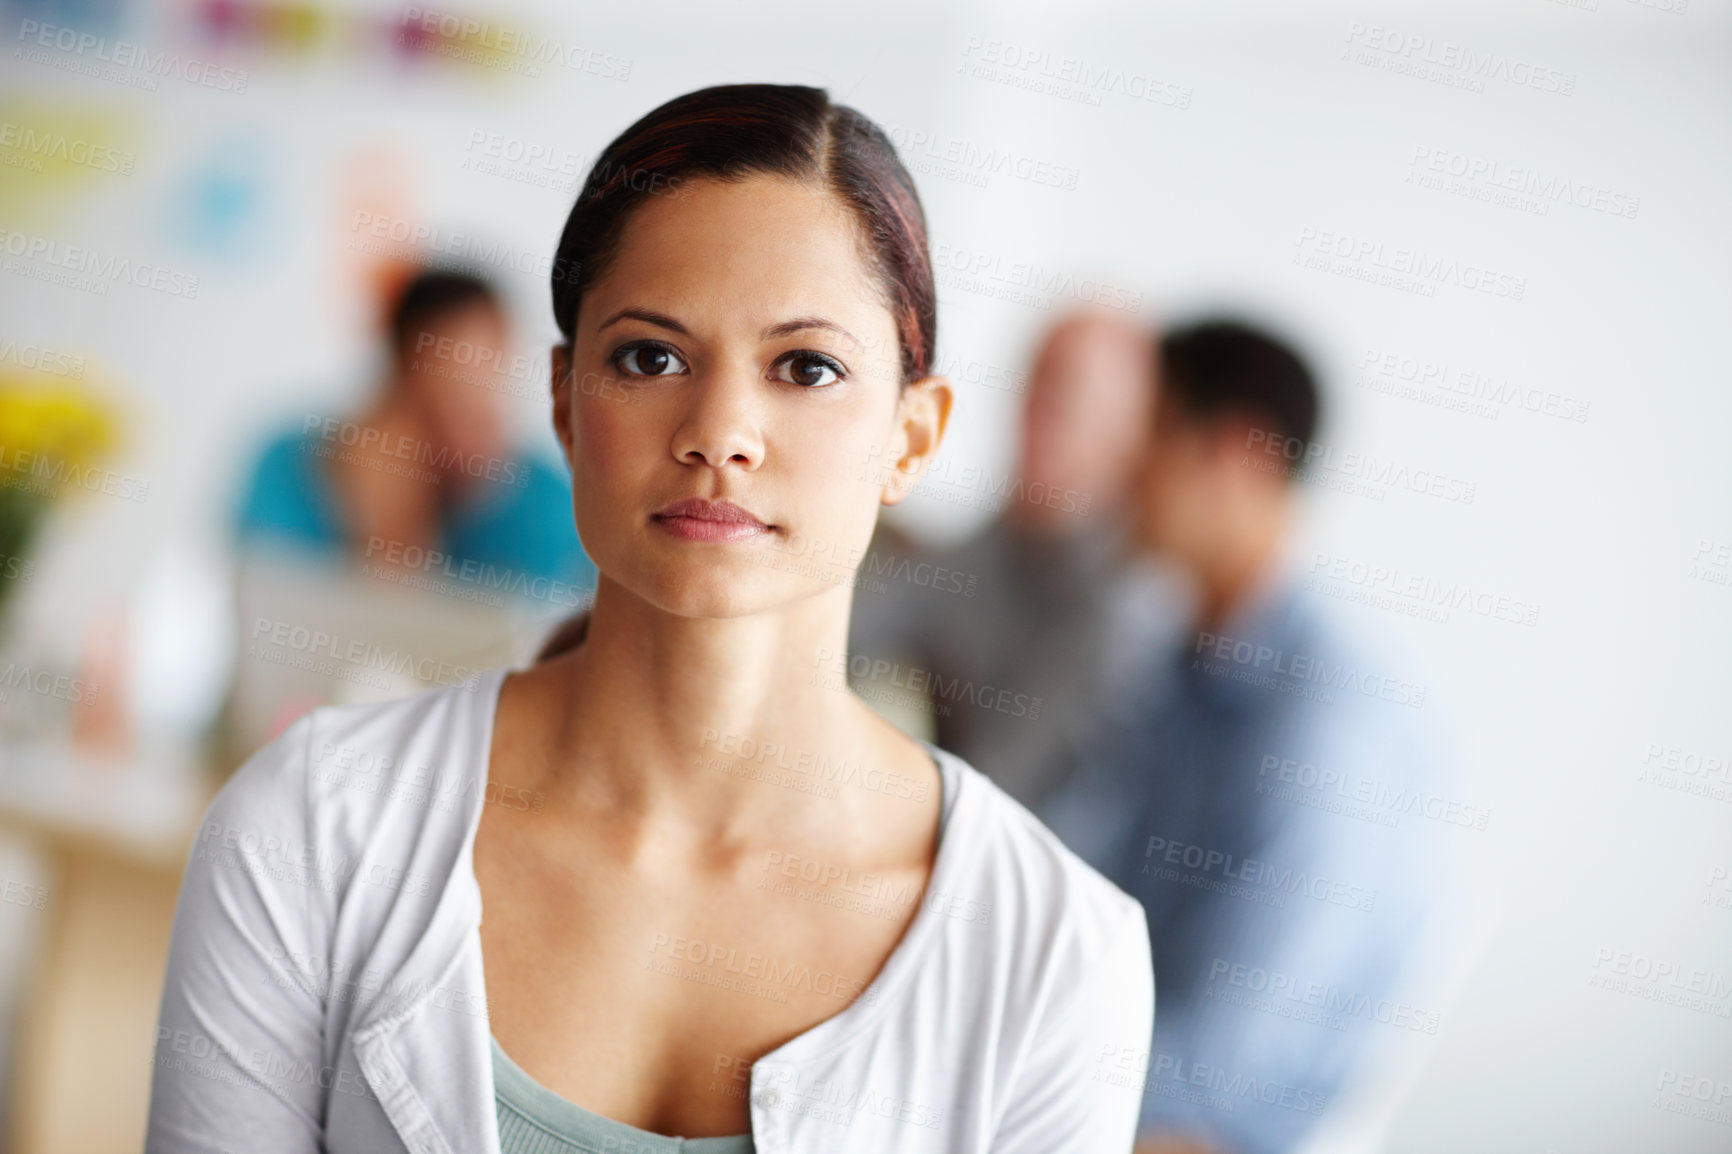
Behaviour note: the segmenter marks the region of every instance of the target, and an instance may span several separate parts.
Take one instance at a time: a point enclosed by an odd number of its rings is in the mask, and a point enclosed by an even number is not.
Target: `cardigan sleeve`
[[[216,1154],[239,1149],[254,1154],[315,1154],[321,1149],[325,1097],[339,1080],[360,1075],[327,1068],[323,1054],[324,995],[312,968],[330,953],[316,938],[314,926],[331,924],[324,912],[342,877],[319,848],[310,819],[308,757],[314,718],[310,716],[296,723],[242,766],[212,801],[201,822],[183,875],[173,927],[154,1049],[145,1154]]]
[[[1119,1154],[1132,1149],[1142,1097],[1142,1068],[1146,1067],[1154,1010],[1154,983],[1147,924],[1139,905],[1117,894],[1113,916],[1099,933],[1076,934],[1055,953],[1036,1031],[991,1147],[994,1154]]]

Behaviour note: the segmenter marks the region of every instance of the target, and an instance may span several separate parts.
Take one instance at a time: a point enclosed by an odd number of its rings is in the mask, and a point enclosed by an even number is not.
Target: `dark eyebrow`
[[[681,335],[690,336],[688,330],[673,317],[650,310],[637,308],[627,308],[621,310],[599,326],[597,333],[622,320],[635,319],[652,325],[670,330]]]
[[[810,329],[820,329],[838,333],[858,345],[862,344],[853,334],[843,327],[823,317],[808,316],[796,318],[770,326],[761,333],[760,340],[766,341]],[[629,307],[619,311],[599,326],[598,332],[622,320],[635,319],[689,337],[689,331],[673,317],[647,309]]]
[[[860,341],[850,332],[841,326],[822,317],[813,316],[795,318],[766,328],[761,334],[760,340],[766,341],[810,329],[820,329],[835,332],[847,338],[857,346],[864,347]]]

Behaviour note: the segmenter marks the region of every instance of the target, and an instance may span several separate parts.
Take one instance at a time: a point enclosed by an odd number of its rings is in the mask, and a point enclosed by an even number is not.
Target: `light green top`
[[[755,1154],[751,1134],[687,1139],[660,1135],[593,1113],[546,1088],[517,1066],[490,1034],[501,1154]]]

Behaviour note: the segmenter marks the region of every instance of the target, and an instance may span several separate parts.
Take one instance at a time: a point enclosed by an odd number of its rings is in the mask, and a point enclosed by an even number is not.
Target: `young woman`
[[[315,711],[250,760],[216,798],[196,840],[181,893],[159,1024],[148,1145],[150,1152],[789,1151],[1124,1151],[1131,1146],[1153,1008],[1149,948],[1141,909],[1081,863],[1022,809],[956,756],[900,735],[846,689],[844,658],[852,579],[881,507],[904,499],[938,449],[952,400],[947,382],[930,374],[937,311],[923,216],[911,182],[882,131],[818,89],[754,85],[711,88],[673,100],[630,127],[599,159],[567,223],[555,263],[554,422],[573,469],[576,526],[601,575],[586,637],[552,661],[392,703]],[[994,708],[987,690],[953,706]]]

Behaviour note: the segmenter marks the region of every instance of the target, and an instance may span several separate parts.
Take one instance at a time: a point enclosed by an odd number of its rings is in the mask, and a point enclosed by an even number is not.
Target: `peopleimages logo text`
[[[87,32],[24,18],[20,23],[17,38],[35,47],[48,48],[118,67],[136,69],[150,77],[176,77],[189,83],[244,95],[248,82],[247,71],[212,64],[161,49],[153,49],[125,39],[110,40]]]
[[[1317,900],[1365,912],[1373,911],[1377,895],[1376,890],[1287,867],[1279,867],[1268,861],[1237,856],[1232,853],[1150,834],[1145,847],[1145,872],[1157,859],[1164,864],[1199,871],[1204,875],[1218,874],[1222,878],[1289,894],[1302,894]]]
[[[1332,257],[1367,269],[1379,269],[1411,278],[1420,286],[1441,283],[1516,301],[1524,299],[1527,278],[1475,264],[1428,254],[1412,247],[1388,245],[1379,240],[1303,225],[1296,242],[1299,256]]]
[[[1337,451],[1334,446],[1261,429],[1252,429],[1247,432],[1246,448],[1261,453],[1265,461],[1253,463],[1284,469],[1282,462],[1291,462],[1294,476],[1307,479],[1318,474],[1330,474],[1466,504],[1474,503],[1478,483],[1432,470],[1411,468],[1403,463],[1354,450]]]
[[[1046,267],[1028,260],[1008,260],[997,254],[941,242],[933,247],[932,260],[934,268],[941,274],[948,271],[1031,291],[1049,297],[1059,297],[1131,312],[1139,312],[1144,294],[1100,280]]]
[[[30,261],[38,261],[47,266],[95,278],[95,282],[125,282],[135,286],[187,299],[196,299],[199,288],[198,276],[148,262],[100,252],[86,246],[68,245],[46,237],[0,229],[0,254]]]
[[[480,671],[442,660],[424,658],[357,638],[346,638],[317,629],[261,617],[255,619],[249,637],[254,643],[262,641],[306,658],[321,658],[362,669],[378,670],[400,676],[408,676],[439,685],[475,689],[480,683]]]
[[[309,436],[316,433],[319,439],[330,444],[372,451],[430,468],[437,474],[463,473],[473,478],[489,480],[504,485],[526,488],[529,478],[527,469],[522,463],[496,458],[480,453],[465,453],[451,445],[437,445],[414,437],[309,412],[303,417],[302,434]]]
[[[439,575],[487,590],[503,590],[518,596],[574,608],[586,605],[584,590],[567,583],[540,575],[534,575],[470,558],[457,557],[438,549],[388,540],[378,536],[371,536],[365,552],[366,558],[420,573]]]
[[[1332,662],[1327,657],[1290,652],[1249,641],[1204,631],[1198,633],[1192,653],[1200,658],[1229,662],[1243,670],[1339,690],[1345,690],[1416,708],[1423,706],[1427,687],[1357,668],[1344,659]]]
[[[1573,95],[1577,78],[1575,74],[1514,58],[1500,52],[1479,50],[1459,43],[1358,21],[1349,21],[1345,39],[1348,43],[1409,63],[1426,65],[1455,72],[1482,87],[1485,82],[1495,80],[1564,96]]]

